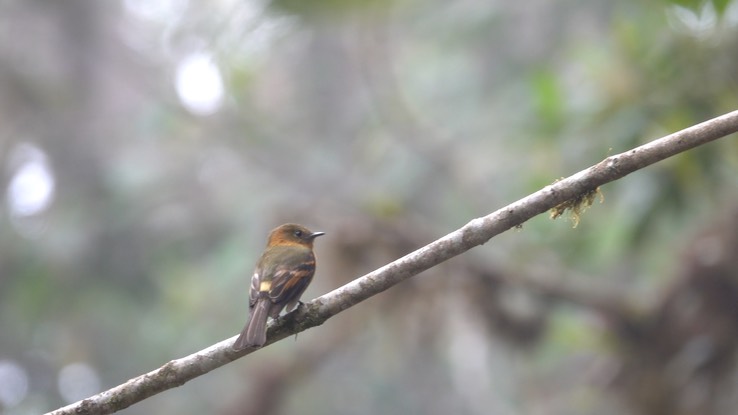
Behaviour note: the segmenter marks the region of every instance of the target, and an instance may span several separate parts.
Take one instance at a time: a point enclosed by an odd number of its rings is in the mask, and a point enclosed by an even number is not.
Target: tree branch
[[[488,215],[471,221],[461,228],[403,257],[307,303],[302,307],[270,324],[268,334],[268,344],[319,325],[331,317],[413,276],[477,246],[485,243],[493,237],[532,218],[558,205],[659,161],[738,131],[738,110],[729,113],[656,140],[623,153],[611,156],[591,167],[559,181]],[[250,349],[235,353],[231,348],[235,336],[186,357],[171,361],[159,368],[101,393],[49,413],[54,415],[71,414],[107,414],[115,412],[163,391],[180,385],[254,351]]]

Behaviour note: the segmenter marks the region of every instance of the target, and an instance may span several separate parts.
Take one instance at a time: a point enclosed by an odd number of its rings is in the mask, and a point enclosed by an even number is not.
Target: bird
[[[250,316],[242,331],[232,347],[236,352],[248,348],[261,348],[266,342],[266,325],[268,317],[277,318],[283,309],[289,312],[298,305],[301,296],[313,279],[316,267],[316,262],[313,250],[314,239],[326,233],[314,232],[301,225],[288,223],[277,227],[270,232],[265,250],[258,261],[251,279],[249,298]]]

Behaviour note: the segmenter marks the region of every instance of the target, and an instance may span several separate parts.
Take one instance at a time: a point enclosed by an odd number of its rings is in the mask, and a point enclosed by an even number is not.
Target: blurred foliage
[[[695,12],[699,12],[703,11],[707,7],[712,7],[717,14],[719,18],[723,18],[728,8],[731,4],[731,0],[713,0],[709,1],[703,0],[668,0],[668,4],[669,3],[691,9]]]
[[[313,298],[539,188],[621,151],[738,108],[738,1],[723,0],[519,2],[431,1],[142,1],[100,2],[73,0],[62,2],[2,2],[0,9],[0,165],[5,196],[0,215],[0,411],[9,414],[40,413],[84,397],[238,333],[246,319],[248,278],[270,228],[291,220],[328,233],[317,245],[318,275],[305,297]],[[738,143],[731,137],[673,158],[601,188],[606,200],[581,214],[579,226],[541,216],[483,246],[345,312],[320,327],[131,408],[124,413],[508,413],[583,414],[663,413],[621,381],[648,391],[644,378],[669,384],[661,371],[628,371],[639,366],[638,316],[659,315],[666,294],[690,285],[695,253],[716,254],[731,241],[728,231],[693,249],[693,236],[728,214],[737,201]],[[735,405],[735,370],[726,351],[719,361],[733,374],[714,377],[715,389],[686,382],[666,391],[689,397],[694,413],[728,414]],[[690,336],[667,336],[675,342],[654,366],[660,369]],[[699,406],[708,396],[714,407]]]

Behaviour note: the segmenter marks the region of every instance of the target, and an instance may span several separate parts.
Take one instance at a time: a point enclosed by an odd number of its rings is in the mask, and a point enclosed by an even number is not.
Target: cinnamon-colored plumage
[[[313,253],[313,241],[324,232],[313,232],[300,225],[294,224],[284,224],[271,231],[266,249],[259,260],[251,280],[250,295],[250,316],[243,330],[233,346],[234,350],[262,347],[266,342],[266,325],[268,317],[277,318],[283,309],[290,311],[298,304],[301,296],[312,280],[316,267],[315,257]]]

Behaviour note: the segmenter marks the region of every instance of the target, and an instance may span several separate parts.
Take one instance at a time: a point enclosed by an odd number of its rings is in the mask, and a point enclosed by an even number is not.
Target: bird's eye
[[[295,236],[299,238],[300,237],[302,236],[302,231],[300,230],[295,230],[294,233]]]

